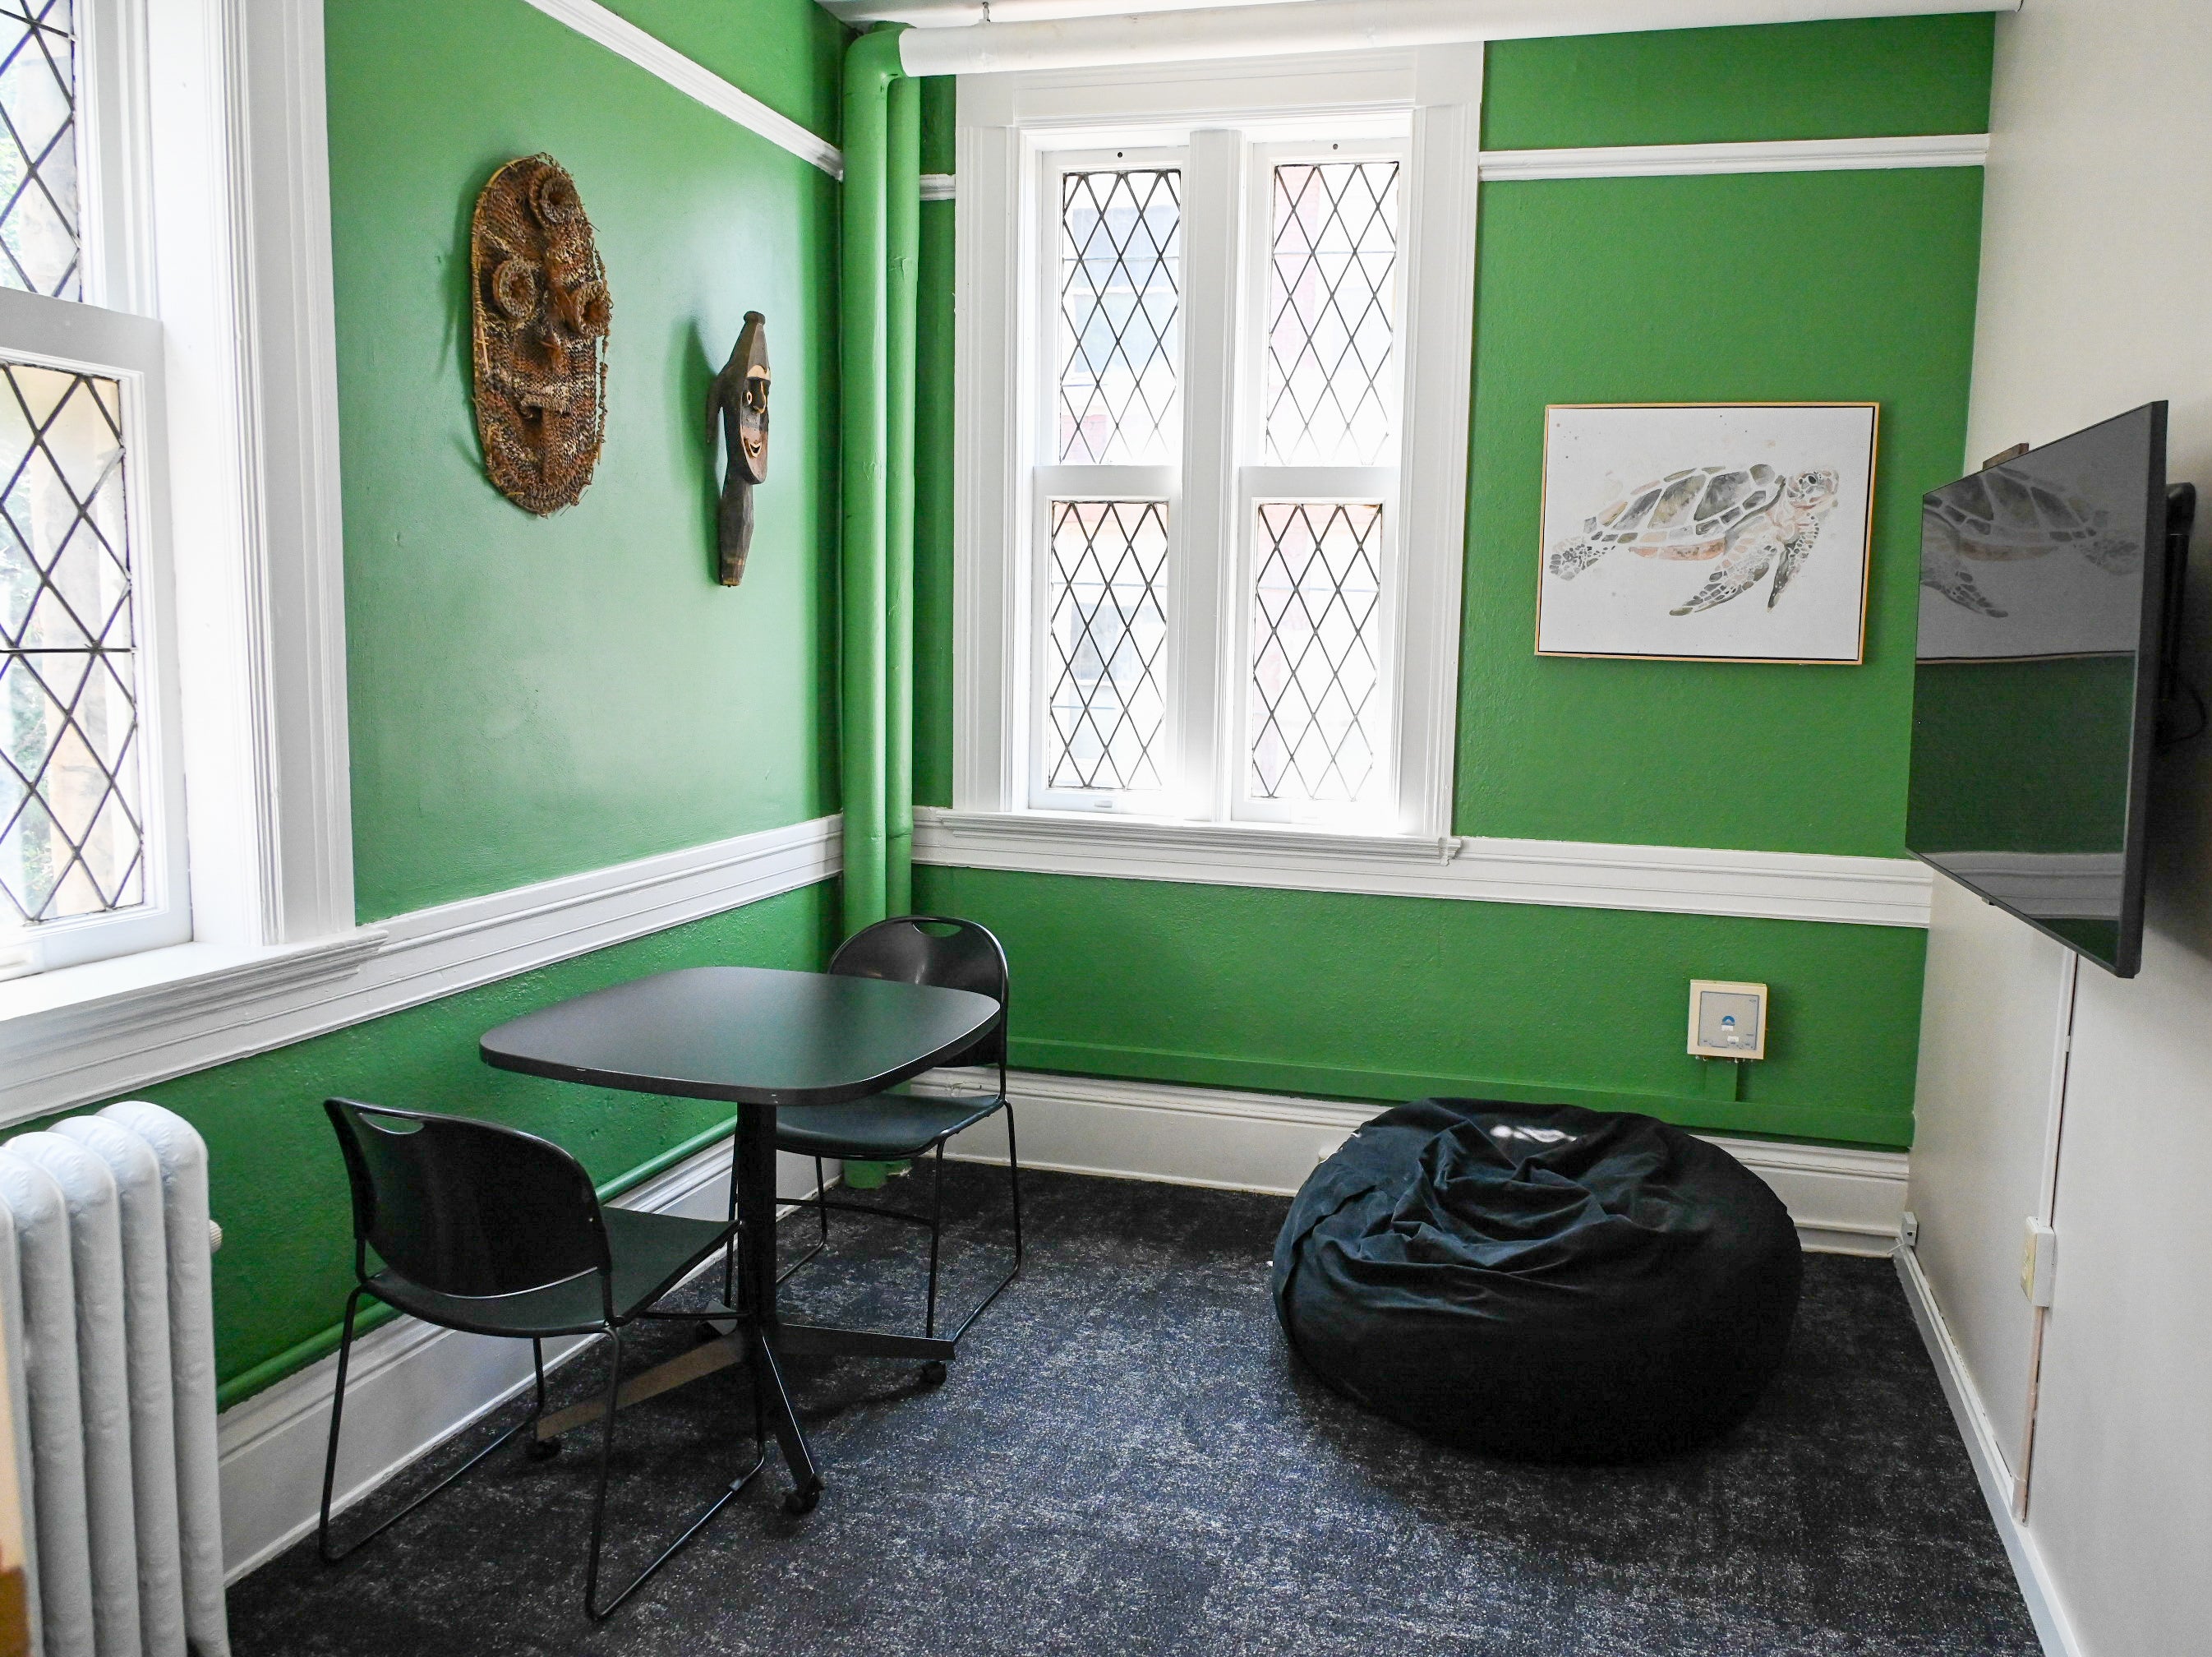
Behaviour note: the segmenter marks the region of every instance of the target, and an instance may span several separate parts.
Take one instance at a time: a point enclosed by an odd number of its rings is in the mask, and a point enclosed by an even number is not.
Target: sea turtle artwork
[[[1969,564],[2035,559],[2065,551],[2075,552],[2097,567],[2118,575],[2138,567],[2142,552],[2140,541],[2110,531],[2110,515],[2077,496],[2007,469],[1982,472],[1925,499],[1922,584],[1963,609],[1996,619],[2008,614],[1979,588]]]
[[[1838,501],[1840,475],[1833,469],[1817,468],[1786,472],[1764,463],[1735,466],[1703,466],[1680,470],[1620,494],[1554,545],[1547,565],[1558,579],[1572,580],[1619,547],[1644,557],[1675,561],[1719,561],[1704,583],[1668,613],[1679,617],[1705,612],[1743,594],[1772,571],[1766,606],[1771,609],[1810,557],[1825,519]]]

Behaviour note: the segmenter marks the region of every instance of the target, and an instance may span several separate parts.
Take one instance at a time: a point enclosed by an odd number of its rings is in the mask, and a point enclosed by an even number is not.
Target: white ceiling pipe
[[[824,0],[827,9],[845,23],[857,25],[878,21],[905,22],[918,27],[939,27],[1091,18],[1103,16],[1284,3],[1284,0]]]
[[[994,21],[959,28],[914,29],[902,38],[902,60],[909,75],[921,76],[1177,63],[1210,59],[1332,53],[1517,39],[1953,13],[2017,11],[2022,0],[1291,0],[1256,15],[1250,6],[1223,6],[1141,15],[1119,15],[1059,21]]]

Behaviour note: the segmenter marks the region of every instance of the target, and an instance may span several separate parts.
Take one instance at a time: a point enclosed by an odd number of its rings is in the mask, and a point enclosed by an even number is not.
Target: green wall
[[[1995,18],[1983,13],[1864,21],[1838,21],[1579,37],[1500,43],[1486,53],[1483,130],[1485,149],[1766,141],[1986,131]]]
[[[1456,813],[1462,833],[1900,856],[1918,585],[1919,495],[1958,474],[1971,362],[1981,181],[1978,168],[1495,183],[1481,189],[1479,313]],[[1536,658],[1532,647],[1542,500],[1544,407],[1548,402],[1879,400],[1881,427],[1865,666],[1841,667]],[[1633,226],[1633,258],[1618,253],[1623,226]]]
[[[365,919],[834,812],[835,183],[519,0],[328,0],[326,27],[359,914]],[[675,966],[731,963],[818,968],[833,939],[835,888],[818,886],[139,1092],[189,1118],[210,1144],[212,1207],[226,1234],[215,1264],[219,1373],[229,1403],[329,1350],[351,1271],[343,1173],[320,1101],[331,1094],[483,1116],[529,1128],[570,1148],[610,1191],[645,1179],[727,1118],[717,1105],[580,1088],[491,1070],[477,1058],[476,1040],[492,1024],[600,985]],[[607,449],[583,502],[548,521],[524,515],[484,481],[470,399],[466,228],[476,193],[498,164],[544,149],[571,168],[596,228],[614,302]],[[750,0],[741,36],[720,0],[619,0],[617,8],[811,129],[833,137],[844,31],[808,0]],[[713,491],[704,394],[750,308],[769,316],[776,379],[775,451],[746,582],[732,592],[713,582]]]
[[[330,0],[326,27],[343,478],[357,910],[365,920],[826,813],[835,808],[832,588],[824,551],[835,543],[835,181],[520,0]],[[613,298],[606,450],[579,505],[541,521],[510,504],[483,477],[471,398],[467,231],[476,194],[499,164],[544,149],[571,169],[594,223]],[[757,494],[758,535],[742,588],[714,582],[714,494],[704,396],[750,308],[768,315],[776,381],[772,482]],[[789,113],[823,118],[842,34],[818,26],[811,0],[762,0],[758,84],[744,74],[753,55],[726,51],[720,70]],[[732,9],[708,0],[632,0],[638,21],[731,38]]]
[[[1978,260],[1980,175],[1965,169],[1491,184],[1482,193],[1455,832],[1482,835],[1901,856],[1911,679],[1917,495],[1957,473],[1963,439]],[[1614,1104],[1710,1128],[1890,1146],[1909,1144],[1923,935],[1905,929],[928,870],[923,897],[1004,930],[1020,987],[1014,1042],[1021,1063],[1076,1071],[1388,1100],[1439,1091]],[[1850,669],[1538,660],[1533,653],[1544,405],[1553,401],[1880,399],[1882,424],[1868,663]],[[1984,131],[1989,106],[1990,20],[1970,16],[1502,43],[1488,52],[1485,142],[1495,149]],[[1772,1057],[1743,1077],[1742,1098],[1682,1051],[1687,979],[1696,976],[1765,980],[1775,991]],[[950,801],[950,516],[923,519],[918,608],[927,624],[916,775],[926,801]],[[925,264],[939,326],[950,321],[949,260]]]

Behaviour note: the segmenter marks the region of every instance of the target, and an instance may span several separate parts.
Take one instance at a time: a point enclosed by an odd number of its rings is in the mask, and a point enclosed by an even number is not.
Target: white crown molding
[[[1956,1422],[1993,1523],[2002,1541],[2039,1638],[2048,1657],[2083,1657],[2084,1649],[2064,1606],[2051,1572],[2032,1529],[2015,1518],[2013,1510],[2014,1476],[1981,1395],[1915,1252],[1900,1246],[1893,1256],[1905,1297]]]
[[[680,92],[837,179],[843,178],[843,161],[840,149],[593,0],[526,0],[534,8],[643,69]]]
[[[1386,1106],[1107,1078],[1016,1070],[1009,1075],[1009,1097],[1019,1113],[1019,1142],[1024,1167],[1287,1195],[1295,1193],[1316,1163]],[[1699,1134],[1759,1175],[1788,1207],[1805,1248],[1815,1252],[1876,1257],[1891,1252],[1903,1211],[1909,1161],[1904,1153]],[[955,1095],[996,1090],[996,1073],[947,1069],[930,1073],[915,1084],[917,1091]],[[1004,1161],[1004,1124],[994,1118],[955,1142],[964,1160]]]
[[[1907,137],[1485,151],[1478,159],[1479,174],[1484,182],[1501,181],[1915,168],[1976,168],[1986,164],[1990,142],[1987,133]]]
[[[1036,21],[981,21],[956,13],[968,26],[912,29],[900,41],[902,60],[909,75],[974,75],[1107,65],[1135,66],[1259,56],[1339,54],[1522,39],[1963,12],[2014,12],[2022,0],[1287,0],[1260,8],[1229,4],[1199,9],[1152,9],[1142,15],[1127,4],[1038,5],[1023,13]]]
[[[1010,871],[1283,889],[1924,928],[1928,923],[1933,872],[1915,861],[1830,855],[1493,838],[1395,838],[1265,826],[1170,823],[1056,814],[960,813],[917,807],[914,856],[919,863]]]
[[[313,944],[252,951],[191,944],[0,984],[0,1127],[258,1053],[805,886],[834,876],[841,868],[839,820],[832,816],[409,913]]]

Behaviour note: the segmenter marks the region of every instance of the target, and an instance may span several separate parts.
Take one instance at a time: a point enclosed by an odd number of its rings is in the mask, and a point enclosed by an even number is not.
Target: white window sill
[[[1076,846],[1111,855],[1115,849],[1153,858],[1186,853],[1201,857],[1213,855],[1370,859],[1393,865],[1448,863],[1462,844],[1459,838],[1407,836],[1322,824],[1226,823],[1141,816],[1128,813],[1036,811],[968,813],[918,807],[916,813],[917,834],[949,848]]]
[[[276,992],[352,975],[384,945],[383,930],[366,929],[306,943],[256,948],[202,943],[181,944],[50,971],[0,984],[0,1072],[18,1071],[42,1055],[125,1031],[155,1032],[160,1025],[183,1016],[251,1008]]]
[[[1367,835],[1304,825],[1202,824],[1069,813],[963,813],[921,807],[915,811],[915,859],[921,863],[1005,871],[1297,890],[1925,928],[1929,919],[1930,871],[1912,860],[1817,854],[1481,838]]]

